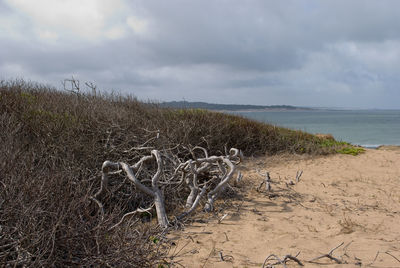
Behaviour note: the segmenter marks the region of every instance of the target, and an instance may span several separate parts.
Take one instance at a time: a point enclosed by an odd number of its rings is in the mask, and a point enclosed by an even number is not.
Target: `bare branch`
[[[275,265],[282,264],[285,268],[286,266],[287,268],[286,263],[288,260],[292,260],[294,261],[301,266],[304,266],[304,264],[297,258],[300,253],[300,252],[295,256],[289,255],[285,255],[282,259],[282,260],[277,256],[274,254],[269,255],[265,260],[262,267],[274,267]],[[270,264],[266,265],[267,261],[269,261],[271,257],[276,258],[274,259],[278,261],[277,262]]]
[[[222,161],[229,167],[229,171],[216,187],[211,191],[207,194],[208,198],[208,202],[207,202],[204,210],[208,212],[213,210],[213,204],[215,200],[218,195],[225,187],[228,182],[232,177],[234,173],[236,168],[234,164],[227,158],[225,158],[221,157]]]
[[[342,264],[343,262],[340,260],[332,256],[333,252],[344,244],[344,242],[342,242],[342,243],[334,248],[328,253],[315,258],[307,262],[314,263],[318,260],[324,258],[328,258],[334,261],[338,264]]]
[[[275,258],[275,260],[277,260],[279,264],[282,264],[284,268],[288,268],[287,267],[284,261],[279,258],[279,257],[274,254],[269,255],[266,259],[265,259],[263,264],[262,267],[262,268],[267,267],[271,267],[273,266],[269,265],[266,266],[267,261],[270,260],[271,257]]]
[[[136,177],[129,165],[125,163],[121,162],[119,162],[120,165],[127,175],[129,180],[141,191],[153,197],[155,196],[155,193],[150,189],[141,183]]]
[[[206,192],[207,188],[205,185],[197,196],[195,200],[189,210],[183,213],[179,216],[177,217],[179,221],[180,220],[189,215],[197,208],[199,204],[201,199],[204,195]]]
[[[109,231],[117,227],[121,224],[122,224],[124,220],[128,217],[136,214],[137,213],[141,213],[148,212],[153,208],[154,204],[152,204],[149,208],[145,209],[139,208],[134,211],[124,214],[120,221],[108,229],[108,231]]]
[[[205,158],[208,158],[208,153],[206,149],[200,146],[194,146],[196,147],[192,148],[191,152],[194,158],[195,158],[194,155],[193,151],[197,149],[200,150],[202,150],[204,152]]]

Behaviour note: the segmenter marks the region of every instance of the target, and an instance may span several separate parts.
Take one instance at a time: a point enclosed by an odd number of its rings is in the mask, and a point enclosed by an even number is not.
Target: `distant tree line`
[[[217,104],[202,102],[175,101],[169,102],[163,102],[160,104],[162,107],[166,107],[180,109],[196,109],[219,110],[226,110],[230,111],[247,110],[262,110],[271,109],[277,110],[275,109],[292,110],[310,110],[311,108],[298,107],[294,106],[286,105],[272,105],[268,106],[256,105],[250,105],[228,104]]]

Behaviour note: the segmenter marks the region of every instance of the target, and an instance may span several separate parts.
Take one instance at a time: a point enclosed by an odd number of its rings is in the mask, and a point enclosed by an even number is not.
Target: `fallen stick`
[[[228,215],[228,213],[224,214],[221,218],[218,219],[218,224],[220,224]]]
[[[328,253],[315,258],[307,262],[312,263],[317,263],[314,261],[316,261],[323,258],[329,258],[329,259],[334,261],[338,264],[342,264],[343,262],[340,260],[332,256],[332,254],[333,252],[344,244],[344,242],[342,242],[342,243],[334,248]]]
[[[285,255],[282,259],[282,260],[274,254],[269,255],[265,260],[262,267],[264,268],[265,267],[272,267],[276,265],[281,264],[285,267],[287,267],[286,264],[286,263],[288,260],[292,260],[294,261],[301,266],[304,266],[304,264],[297,258],[300,253],[300,252],[296,254],[296,256],[289,255]],[[277,262],[270,264],[269,264],[266,266],[265,266],[266,262],[272,257],[274,257],[277,261]]]
[[[262,268],[267,267],[271,267],[274,265],[269,265],[265,266],[267,261],[272,257],[276,258],[274,259],[278,261],[278,264],[282,264],[284,268],[287,268],[286,264],[277,256],[274,254],[270,254],[264,261],[264,262],[262,266]]]
[[[301,171],[297,171],[296,174],[296,182],[298,183],[300,181],[300,177],[301,177],[303,173],[302,169]]]
[[[396,257],[390,253],[388,252],[390,251],[382,252],[378,251],[372,263],[369,264],[369,266],[373,264],[373,262],[374,264],[376,260],[379,255],[379,254],[383,253],[388,255],[390,256],[399,262],[400,262],[400,260]]]

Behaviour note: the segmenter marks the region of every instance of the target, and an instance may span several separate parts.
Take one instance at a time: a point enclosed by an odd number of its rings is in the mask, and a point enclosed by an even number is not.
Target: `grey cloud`
[[[400,107],[393,99],[400,97],[397,87],[400,74],[400,40],[399,1],[366,1],[362,0],[346,1],[342,0],[328,1],[306,0],[273,1],[249,0],[194,1],[173,0],[169,1],[126,1],[127,9],[118,19],[117,23],[121,24],[131,15],[145,20],[148,24],[148,34],[140,35],[125,28],[126,34],[121,39],[90,42],[60,31],[61,39],[53,43],[39,40],[30,20],[0,1],[0,14],[12,14],[21,20],[14,30],[25,38],[14,38],[5,34],[0,37],[0,69],[8,64],[14,64],[23,67],[18,75],[58,84],[60,80],[74,75],[78,78],[95,82],[102,88],[111,88],[134,94],[143,99],[176,100],[181,99],[228,103],[281,104],[319,106]],[[116,21],[110,21],[109,25],[116,25]]]
[[[234,1],[222,6],[221,1],[211,2],[203,2],[171,1],[159,3],[148,1],[144,3],[157,28],[158,39],[144,44],[150,46],[158,59],[164,60],[166,64],[205,63],[225,64],[230,66],[247,69],[259,69],[271,71],[301,67],[301,63],[304,59],[301,53],[319,49],[332,42],[351,40],[360,42],[398,38],[400,34],[396,11],[400,4],[395,1],[390,4],[372,4],[374,2],[356,1],[349,3],[345,1],[292,1],[286,2],[252,1],[250,5],[243,5],[243,2]]]

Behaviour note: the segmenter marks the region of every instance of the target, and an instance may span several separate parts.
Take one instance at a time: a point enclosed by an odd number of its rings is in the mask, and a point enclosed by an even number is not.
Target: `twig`
[[[287,254],[284,258],[284,262],[285,261],[288,259],[292,260],[299,264],[300,266],[304,266],[304,264],[296,257],[300,254],[299,252],[296,256],[288,255]]]
[[[271,267],[271,265],[269,265],[265,266],[267,261],[272,257],[274,257],[276,261],[277,259],[279,265],[280,264],[281,264],[285,267],[283,268],[287,268],[287,267],[284,261],[279,258],[279,257],[274,254],[269,255],[266,259],[265,259],[263,264],[262,267],[262,268],[267,267]]]
[[[237,176],[236,181],[238,184],[241,180],[242,182],[243,177],[242,173],[239,171]]]
[[[221,250],[220,252],[219,250],[219,256],[221,261],[224,261],[224,257]]]
[[[260,192],[262,186],[265,184],[265,188],[267,192],[271,191],[271,179],[268,171],[265,175],[265,178],[260,184],[257,188],[257,191]]]
[[[109,231],[115,228],[121,224],[122,224],[123,221],[129,216],[133,215],[137,213],[142,213],[147,212],[153,208],[154,204],[154,202],[149,208],[145,209],[143,209],[139,208],[134,211],[124,214],[120,221],[108,229],[108,231]]]
[[[377,252],[374,259],[369,265],[371,265],[375,262],[377,258],[380,253],[380,251],[377,251]]]
[[[228,213],[224,214],[221,218],[218,219],[218,224],[220,224],[224,218],[225,219],[228,215]]]
[[[299,182],[300,181],[300,177],[301,177],[303,173],[302,169],[301,171],[297,171],[296,174],[296,182]]]
[[[258,193],[259,191],[260,193],[261,188],[265,183],[265,181],[263,180],[256,189]]]
[[[390,253],[388,252],[390,251],[388,251],[384,252],[384,253],[392,257],[399,262],[400,262],[400,260],[396,257]]]
[[[230,255],[223,255],[223,252],[221,251],[219,251],[219,256],[221,261],[224,262],[228,262],[233,261],[234,257]]]
[[[315,261],[320,259],[323,258],[328,258],[334,261],[338,264],[342,264],[343,262],[340,260],[332,256],[332,254],[333,252],[344,244],[344,242],[342,242],[342,243],[334,248],[327,254],[322,255],[313,259],[307,262],[311,263],[315,263]]]
[[[265,260],[263,264],[263,267],[269,259],[270,257],[274,257],[277,261],[278,262],[271,264],[269,264],[265,267],[272,267],[276,265],[281,264],[285,267],[286,267],[286,263],[288,260],[292,260],[299,264],[300,266],[304,266],[304,264],[296,257],[298,257],[300,253],[299,251],[296,255],[296,256],[289,255],[285,255],[282,260],[280,258],[273,254],[269,255]]]
[[[388,252],[390,251],[382,252],[378,251],[373,261],[368,265],[372,265],[376,261],[378,256],[379,256],[379,254],[383,253],[388,255],[390,256],[399,262],[400,262],[400,259],[399,259],[390,253]]]
[[[229,239],[225,231],[224,234],[226,239],[225,243],[227,241],[229,241]]]
[[[171,259],[178,257],[180,253],[190,242],[191,241],[187,241],[182,248],[175,253],[175,252],[172,254]],[[192,240],[194,242],[193,238],[190,236],[189,236]]]
[[[104,207],[102,203],[94,197],[90,196],[89,195],[89,199],[93,201],[98,205],[100,212],[101,218],[101,222],[103,222],[104,218]]]
[[[215,241],[213,241],[213,246],[210,252],[202,266],[202,268],[206,267],[206,265],[209,259],[214,252],[215,250]]]

